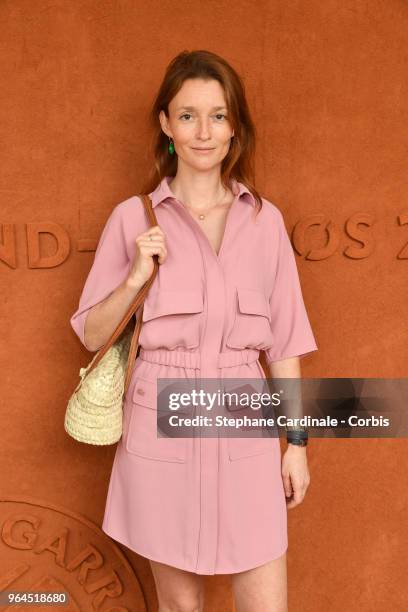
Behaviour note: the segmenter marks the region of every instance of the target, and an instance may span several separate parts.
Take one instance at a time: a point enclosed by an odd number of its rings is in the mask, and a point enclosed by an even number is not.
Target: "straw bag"
[[[138,340],[142,323],[143,304],[146,295],[158,271],[158,255],[153,255],[154,269],[152,274],[139,291],[135,299],[108,341],[96,354],[86,368],[81,368],[79,374],[81,380],[69,400],[65,415],[64,427],[66,432],[78,441],[95,445],[108,445],[116,443],[122,435],[123,403],[129,385],[138,347]],[[140,195],[142,200],[151,226],[157,225],[157,220],[148,196]],[[128,325],[134,314],[137,319],[132,332],[132,325]]]

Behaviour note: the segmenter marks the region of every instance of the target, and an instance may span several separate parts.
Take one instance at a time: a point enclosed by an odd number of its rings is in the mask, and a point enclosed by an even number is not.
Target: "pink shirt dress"
[[[144,557],[199,574],[230,574],[254,568],[282,555],[288,547],[286,505],[281,473],[281,454],[279,437],[259,438],[205,437],[157,438],[157,378],[266,378],[258,357],[263,350],[268,363],[317,350],[302,296],[295,258],[281,211],[264,197],[262,209],[254,221],[255,200],[243,183],[233,180],[234,201],[229,211],[220,253],[216,254],[199,224],[171,191],[167,175],[150,195],[157,219],[166,236],[167,258],[161,266],[144,304],[143,323],[139,339],[140,348],[124,403],[123,434],[117,445],[110,480],[102,529],[111,537]],[[133,196],[115,206],[106,222],[77,309],[69,321],[84,346],[84,322],[90,308],[108,296],[128,275],[136,251],[135,237],[150,227],[139,196]]]

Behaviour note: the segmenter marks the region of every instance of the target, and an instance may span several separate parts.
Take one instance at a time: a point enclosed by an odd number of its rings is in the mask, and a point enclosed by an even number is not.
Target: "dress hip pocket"
[[[127,452],[152,460],[179,463],[186,463],[187,447],[188,437],[158,437],[158,415],[160,417],[160,411],[158,411],[157,390],[157,383],[149,380],[138,377],[131,397],[127,400],[129,404],[126,409],[130,411],[127,417],[128,428],[124,431],[125,445]],[[162,417],[168,422],[164,412]]]

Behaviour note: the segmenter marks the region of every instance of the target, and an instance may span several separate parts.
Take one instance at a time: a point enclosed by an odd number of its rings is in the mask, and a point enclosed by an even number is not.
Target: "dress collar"
[[[175,196],[170,187],[169,184],[173,177],[169,176],[165,176],[157,186],[154,191],[149,194],[149,196],[151,199],[153,208],[160,203],[168,198],[175,199]],[[232,190],[234,194],[238,195],[239,199],[243,194],[248,194],[245,200],[255,205],[255,198],[246,186],[242,183],[233,178],[232,179]]]

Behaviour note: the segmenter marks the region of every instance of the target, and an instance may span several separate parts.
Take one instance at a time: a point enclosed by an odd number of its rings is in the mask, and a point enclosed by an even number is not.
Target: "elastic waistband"
[[[139,355],[141,359],[149,362],[188,368],[199,369],[201,366],[201,354],[198,352],[182,352],[163,348],[151,350],[140,348]],[[260,351],[256,349],[244,349],[235,351],[222,352],[217,355],[217,367],[221,368],[237,366],[243,364],[250,363],[258,360]]]

